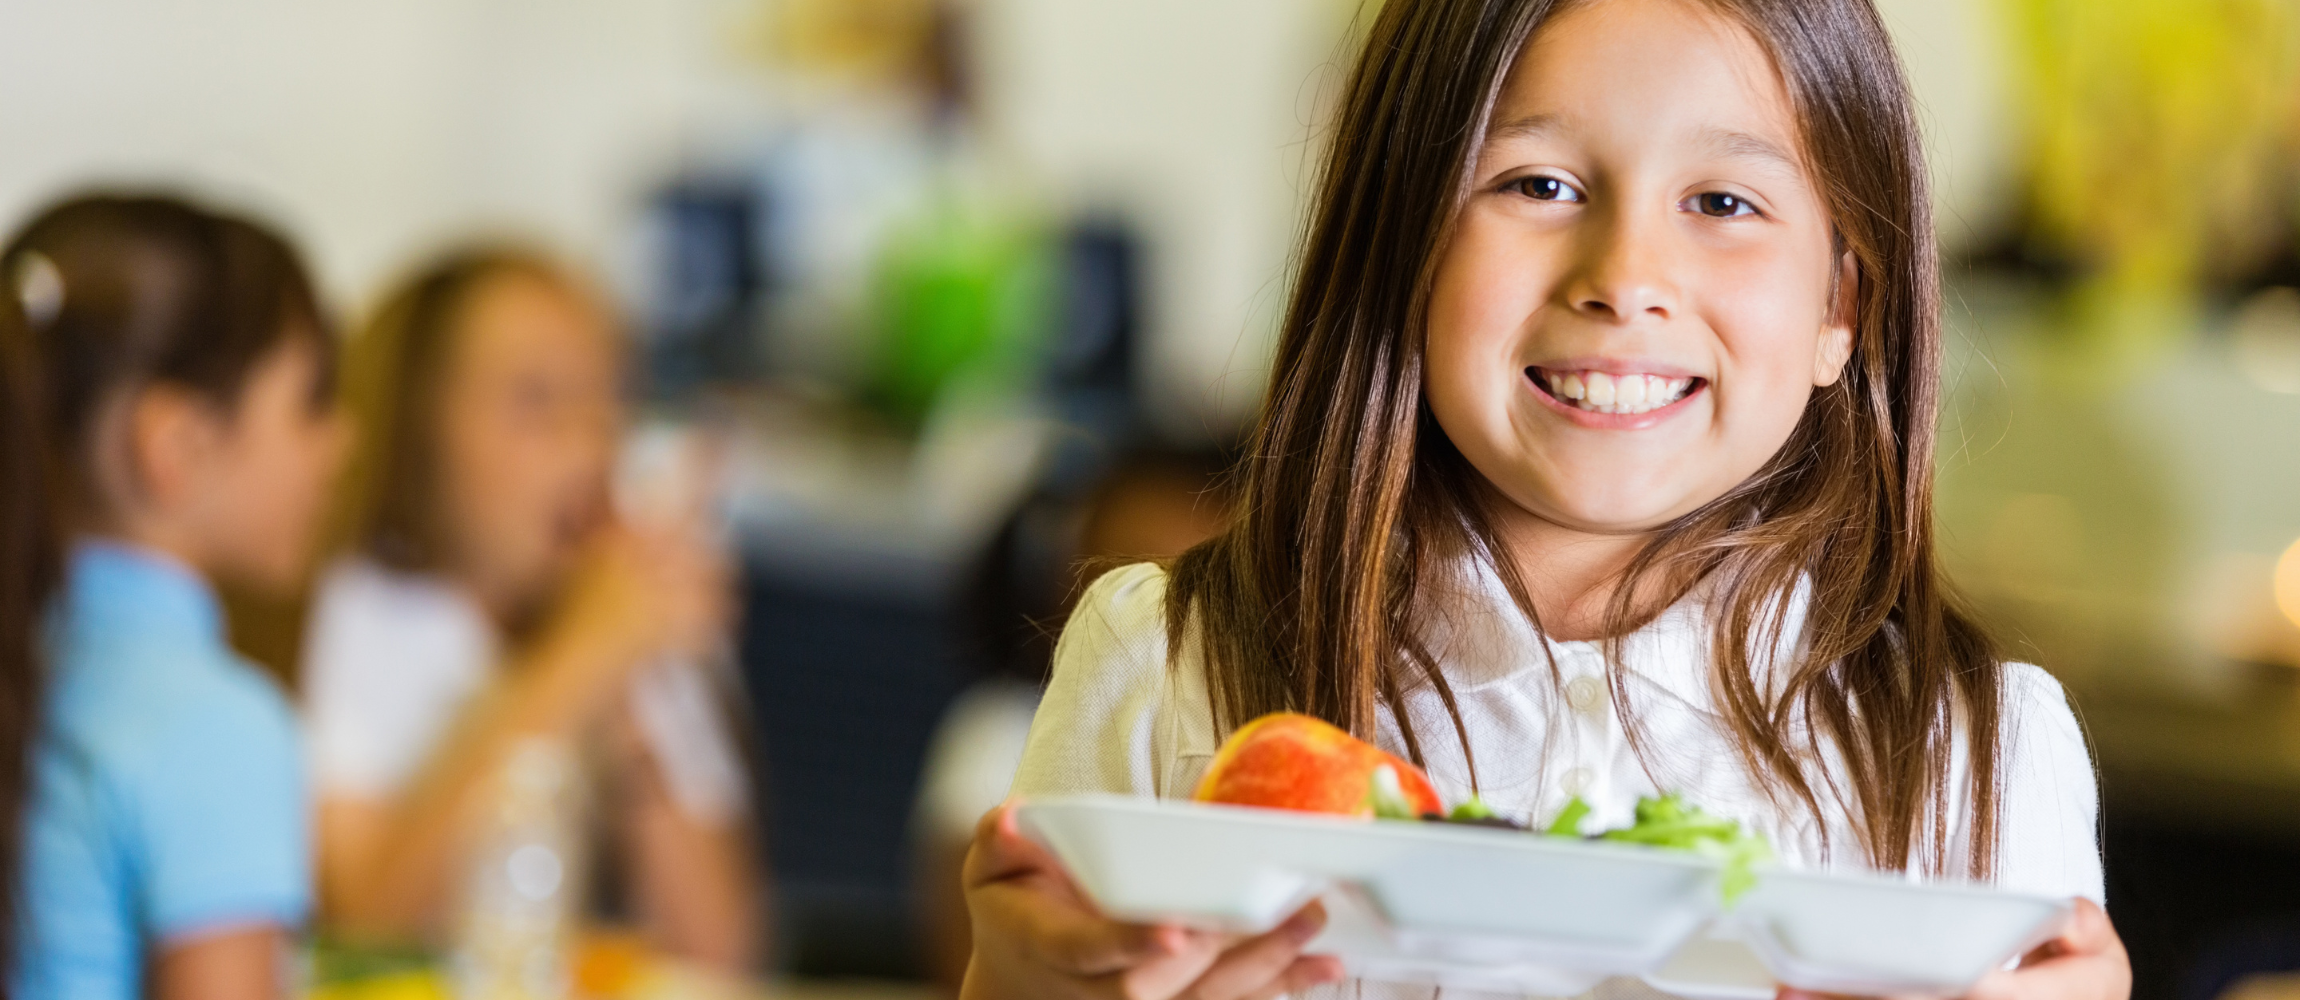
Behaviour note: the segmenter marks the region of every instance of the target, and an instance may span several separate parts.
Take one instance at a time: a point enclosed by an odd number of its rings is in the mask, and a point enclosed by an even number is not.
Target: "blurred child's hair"
[[[289,337],[309,337],[325,357],[332,339],[300,262],[285,242],[260,226],[162,196],[91,195],[67,200],[40,213],[0,254],[0,446],[0,634],[0,954],[16,939],[13,932],[25,806],[41,699],[38,626],[47,597],[60,578],[65,532],[105,520],[110,500],[98,486],[95,436],[102,411],[143,387],[163,382],[193,391],[228,413],[235,410],[250,369]]]
[[[1232,458],[1214,447],[1189,448],[1148,441],[1128,448],[1083,484],[1045,484],[1019,503],[984,547],[966,574],[959,603],[961,661],[980,679],[999,679],[1044,686],[1061,623],[1088,582],[1110,568],[1147,559],[1168,559],[1220,530],[1231,513],[1222,475]]]
[[[343,374],[346,400],[359,433],[348,468],[338,532],[343,544],[391,568],[411,572],[436,571],[449,556],[440,480],[440,394],[470,302],[496,278],[519,275],[571,290],[580,287],[566,269],[543,253],[508,246],[475,246],[443,254],[391,288],[347,348]]]
[[[1619,639],[1644,624],[1638,612],[1700,588],[1711,613],[1716,705],[1748,769],[1769,796],[1817,816],[1842,809],[1874,866],[1947,868],[1952,839],[1969,846],[1969,875],[1987,878],[1995,856],[2000,662],[1990,640],[1956,605],[1935,563],[1931,507],[1938,354],[1937,267],[1918,130],[1897,58],[1870,0],[1687,0],[1745,28],[1769,54],[1795,108],[1805,162],[1858,277],[1855,347],[1840,381],[1815,393],[1790,441],[1745,484],[1665,527],[1631,564],[1606,614],[1616,710],[1644,755],[1618,667]],[[1217,715],[1228,726],[1279,708],[1310,712],[1367,736],[1387,711],[1418,759],[1422,743],[1403,707],[1405,693],[1427,684],[1445,703],[1466,755],[1470,745],[1450,688],[1425,640],[1425,595],[1463,556],[1487,561],[1529,618],[1535,613],[1516,565],[1498,555],[1488,489],[1436,425],[1423,398],[1422,370],[1430,283],[1503,81],[1533,35],[1567,0],[1392,0],[1380,11],[1345,93],[1317,191],[1257,433],[1237,476],[1239,523],[1175,561],[1167,612],[1173,640],[1201,628]],[[1786,640],[1797,658],[1772,668],[1779,687],[1760,692],[1750,652]],[[1787,598],[1805,580],[1811,595],[1801,635],[1782,637]],[[1952,838],[1950,802],[1962,797],[1973,826]],[[1970,758],[1969,783],[1952,789],[1952,754]],[[1842,775],[1822,766],[1834,750]]]
[[[103,193],[74,197],[45,210],[17,233],[0,256],[19,285],[54,300],[36,303],[29,327],[42,404],[41,424],[56,461],[66,515],[81,528],[109,517],[96,436],[106,408],[145,387],[163,384],[190,391],[228,413],[235,412],[251,370],[291,337],[306,340],[320,353],[321,372],[333,372],[333,334],[300,258],[285,240],[262,225],[164,195]],[[332,381],[315,382],[314,408],[332,402]]]

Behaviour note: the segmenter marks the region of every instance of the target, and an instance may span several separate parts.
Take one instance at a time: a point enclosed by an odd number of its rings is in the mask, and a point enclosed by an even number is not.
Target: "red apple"
[[[1197,801],[1357,816],[1373,816],[1372,788],[1376,772],[1385,765],[1393,771],[1402,797],[1415,816],[1444,812],[1441,800],[1420,769],[1319,719],[1296,713],[1276,713],[1263,716],[1236,730],[1222,745],[1192,797]]]

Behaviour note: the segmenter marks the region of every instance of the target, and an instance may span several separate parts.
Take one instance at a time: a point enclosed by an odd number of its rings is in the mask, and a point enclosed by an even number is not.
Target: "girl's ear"
[[[1852,352],[1857,321],[1857,311],[1859,275],[1854,256],[1848,250],[1840,256],[1837,279],[1834,283],[1834,300],[1831,304],[1830,317],[1820,332],[1820,341],[1814,359],[1813,383],[1817,388],[1832,385],[1840,378]]]
[[[174,509],[209,470],[225,429],[212,404],[188,391],[164,384],[145,387],[131,400],[126,422],[126,495],[116,500],[152,513]]]

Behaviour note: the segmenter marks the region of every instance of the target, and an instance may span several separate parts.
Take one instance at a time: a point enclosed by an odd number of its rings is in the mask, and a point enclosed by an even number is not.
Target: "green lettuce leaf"
[[[1689,852],[1721,862],[1720,892],[1729,906],[1756,884],[1756,867],[1774,860],[1769,843],[1761,834],[1745,830],[1738,821],[1716,817],[1672,794],[1639,799],[1631,826],[1601,832],[1595,839]],[[1547,830],[1551,836],[1575,836],[1590,807],[1577,796],[1567,804]]]

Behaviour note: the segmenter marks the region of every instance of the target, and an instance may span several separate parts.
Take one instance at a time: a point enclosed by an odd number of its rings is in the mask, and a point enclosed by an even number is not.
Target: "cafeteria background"
[[[620,502],[644,507],[650,483],[694,488],[739,568],[741,617],[726,670],[759,848],[759,887],[771,911],[756,984],[778,996],[926,997],[948,988],[965,933],[948,881],[968,820],[1000,798],[1081,558],[1169,555],[1220,525],[1219,471],[1259,391],[1321,121],[1361,17],[1356,0],[413,0],[391,4],[0,0],[0,214],[11,228],[54,197],[99,184],[171,189],[263,214],[301,243],[346,330],[423,260],[450,246],[499,242],[539,248],[598,278],[634,342]],[[1952,325],[1938,515],[1955,579],[2019,650],[2067,683],[2102,765],[2108,894],[2145,1000],[2300,996],[2300,0],[1880,0],[1910,66],[1931,145]],[[433,958],[321,944],[314,989],[416,988]],[[295,687],[303,606],[233,601],[234,640]],[[668,961],[622,940],[586,955],[592,985],[640,982],[616,971]]]

